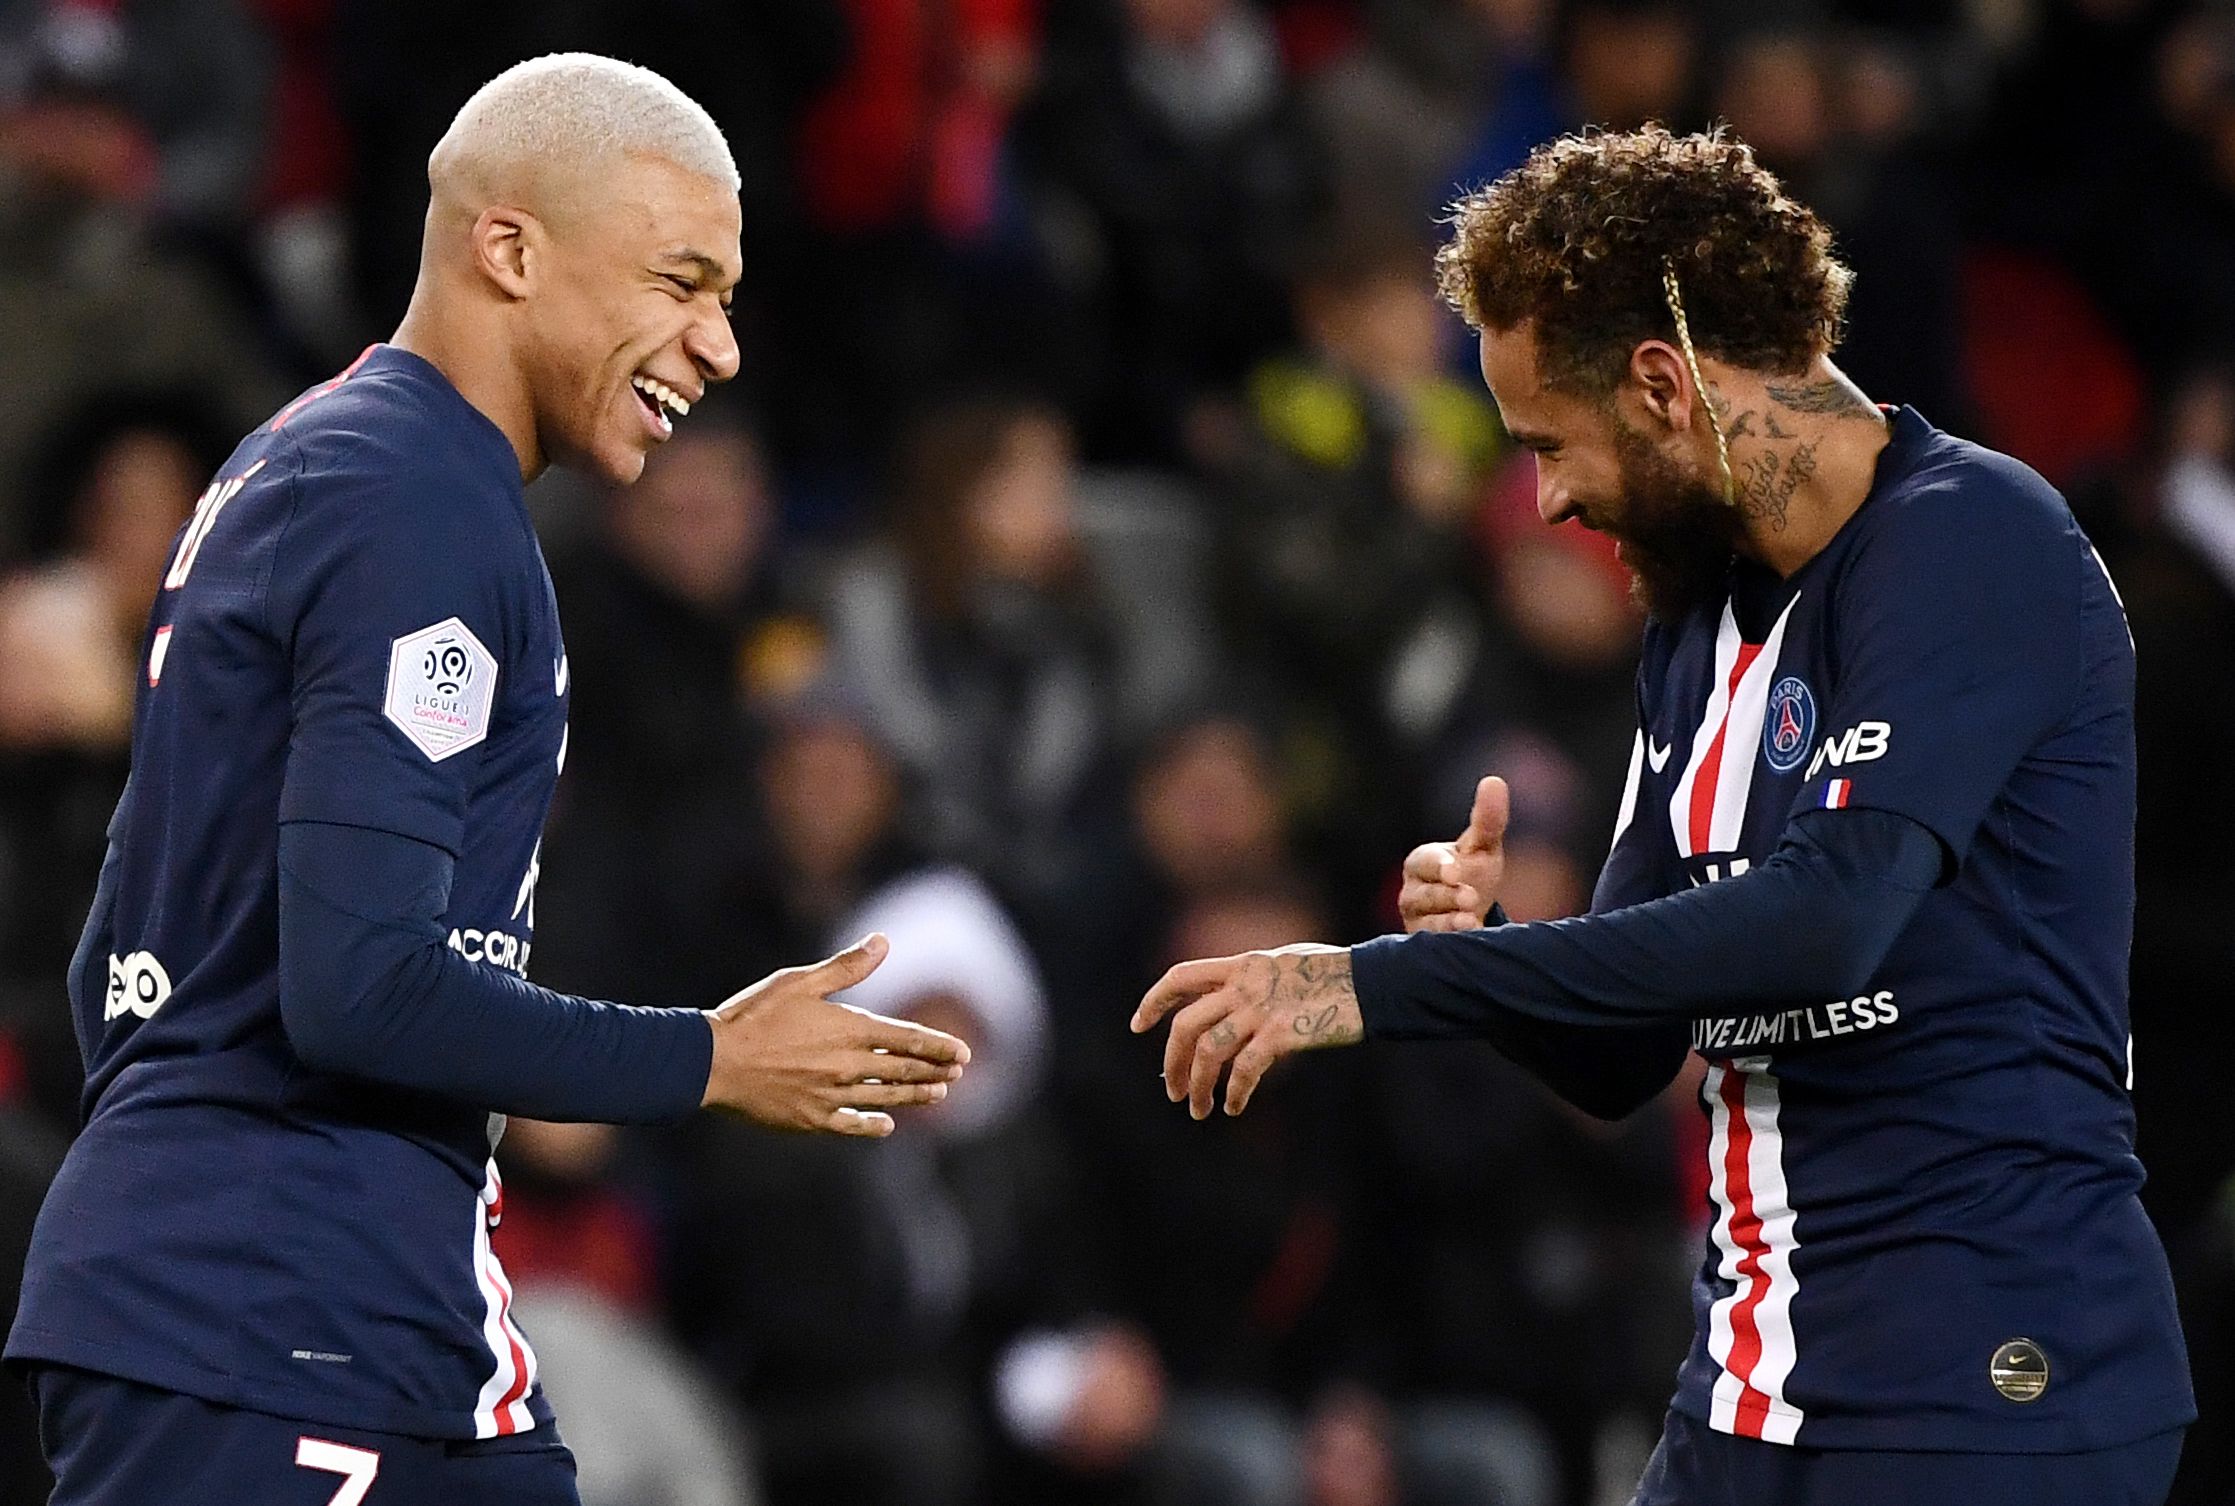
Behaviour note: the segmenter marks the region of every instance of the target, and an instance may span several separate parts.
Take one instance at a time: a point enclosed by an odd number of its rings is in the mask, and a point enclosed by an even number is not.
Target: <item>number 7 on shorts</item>
[[[327,1506],[360,1506],[377,1476],[381,1455],[377,1452],[304,1436],[299,1438],[295,1462],[298,1467],[345,1476]]]

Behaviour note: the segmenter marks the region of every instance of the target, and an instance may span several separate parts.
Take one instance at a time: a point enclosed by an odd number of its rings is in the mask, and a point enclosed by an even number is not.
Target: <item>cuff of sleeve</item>
[[[1386,935],[1350,948],[1353,984],[1366,1040],[1405,1038],[1404,1017],[1406,1012],[1399,1000],[1406,966],[1400,952],[1408,938],[1402,935]]]
[[[1407,950],[1407,943],[1421,939],[1417,936],[1388,935],[1351,947],[1353,989],[1358,1001],[1366,1039],[1404,1039],[1448,1035],[1450,1030],[1438,1027],[1410,1001],[1419,970],[1420,945]],[[1482,929],[1491,929],[1511,923],[1501,904],[1493,903]]]
[[[704,1012],[693,1009],[645,1011],[669,1017],[673,1037],[669,1049],[662,1053],[663,1062],[669,1069],[672,1076],[664,1081],[658,1099],[661,1109],[651,1116],[654,1123],[683,1119],[703,1106],[710,1078],[713,1055],[711,1019]]]

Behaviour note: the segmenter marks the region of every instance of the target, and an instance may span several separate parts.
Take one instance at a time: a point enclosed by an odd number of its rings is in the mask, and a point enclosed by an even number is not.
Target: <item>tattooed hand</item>
[[[1133,1032],[1143,1033],[1173,1015],[1165,1052],[1164,1079],[1169,1099],[1187,1098],[1192,1116],[1200,1121],[1211,1112],[1220,1073],[1230,1065],[1225,1106],[1229,1115],[1242,1113],[1265,1071],[1279,1058],[1303,1050],[1351,1044],[1363,1038],[1362,1019],[1352,983],[1350,952],[1346,949],[1302,942],[1281,948],[1176,965],[1148,992],[1131,1021]]]

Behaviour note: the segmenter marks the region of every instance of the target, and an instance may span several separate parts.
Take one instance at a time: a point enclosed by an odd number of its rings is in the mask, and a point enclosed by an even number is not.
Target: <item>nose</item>
[[[713,305],[692,326],[685,339],[685,350],[711,383],[727,382],[737,375],[741,362],[740,351],[726,312],[717,305]]]
[[[1536,462],[1537,484],[1537,509],[1541,520],[1549,525],[1555,525],[1565,520],[1574,510],[1564,488],[1549,475],[1541,456]]]

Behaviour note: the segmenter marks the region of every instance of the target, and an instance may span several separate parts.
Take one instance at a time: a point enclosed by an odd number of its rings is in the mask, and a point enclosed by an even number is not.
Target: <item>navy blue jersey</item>
[[[1705,1057],[1712,1231],[1693,1292],[1697,1330],[1675,1406],[1721,1432],[1828,1448],[2070,1452],[2129,1442],[2195,1416],[2164,1255],[2138,1199],[2126,982],[2133,909],[2133,648],[2111,580],[2057,492],[2022,464],[1941,433],[1907,409],[1897,412],[1867,502],[1822,552],[1788,580],[1743,563],[1723,604],[1648,630],[1639,684],[1641,723],[1614,847],[1593,904],[1605,912],[1739,874],[1769,857],[1798,813],[1821,808],[1877,809],[1915,820],[1939,838],[1949,866],[1866,987],[1853,994],[1696,1020],[1691,1044]]]
[[[456,860],[445,922],[451,947],[482,966],[524,972],[530,954],[539,835],[565,749],[568,673],[550,581],[524,505],[518,459],[504,435],[421,358],[376,346],[343,376],[297,400],[235,450],[181,534],[144,643],[130,782],[111,825],[109,858],[69,983],[87,1076],[83,1125],[38,1223],[8,1357],[65,1363],[220,1403],[343,1426],[445,1439],[527,1433],[549,1418],[488,1232],[502,1201],[492,1152],[503,1123],[484,1109],[310,1070],[290,1048],[279,1009],[276,847],[282,822],[328,822],[394,833],[445,849]]]

